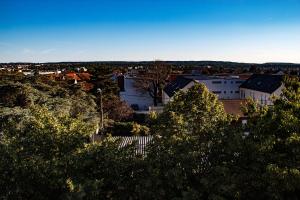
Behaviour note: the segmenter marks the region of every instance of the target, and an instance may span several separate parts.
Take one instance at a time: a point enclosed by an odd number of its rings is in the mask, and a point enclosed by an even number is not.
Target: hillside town
[[[105,196],[109,199],[142,199],[149,194],[156,199],[175,197],[173,191],[184,197],[183,191],[190,195],[196,194],[196,198],[207,195],[207,199],[215,195],[220,197],[240,193],[244,196],[255,195],[269,196],[274,194],[281,197],[278,187],[286,187],[277,180],[277,172],[268,171],[276,164],[278,170],[287,163],[298,173],[298,168],[293,168],[299,155],[299,75],[299,66],[285,67],[231,67],[227,65],[222,67],[208,65],[198,66],[176,66],[169,62],[154,61],[147,63],[120,64],[116,65],[106,63],[20,64],[1,64],[0,77],[0,164],[1,178],[0,184],[5,196],[9,198],[21,197],[55,199],[63,196],[80,198],[101,197]],[[213,191],[222,184],[229,185],[234,184],[232,191]],[[299,184],[294,184],[287,195],[295,200]],[[246,184],[253,181],[259,181],[261,185],[244,186],[244,175],[249,176]],[[271,191],[261,192],[261,188],[269,187],[270,183],[275,184]],[[203,183],[204,179],[217,184],[211,186]],[[291,176],[292,183],[297,183],[297,176]],[[259,192],[247,192],[253,188]],[[99,177],[104,180],[98,185]],[[282,162],[278,157],[285,157]],[[259,173],[262,179],[256,177]]]
[[[0,200],[300,200],[300,11],[300,0],[0,0]]]
[[[142,74],[147,74],[147,66],[123,67],[117,67],[106,75],[119,86],[119,97],[136,112],[145,113],[153,111],[158,112],[162,112],[164,105],[166,105],[178,91],[186,91],[196,83],[201,83],[205,85],[209,91],[217,95],[220,102],[222,102],[226,111],[230,114],[242,116],[240,108],[246,100],[251,98],[255,101],[262,105],[272,105],[272,98],[280,96],[284,87],[283,82],[284,75],[293,75],[300,76],[300,66],[283,67],[279,65],[278,66],[266,67],[252,69],[236,70],[232,67],[224,68],[216,71],[212,70],[211,66],[189,67],[178,70],[176,67],[166,74],[164,80],[162,80],[162,87],[157,91],[158,99],[158,104],[154,106],[153,98],[145,88],[139,88],[136,85]],[[2,64],[0,69],[1,77],[4,80],[11,75],[14,76],[18,74],[27,77],[31,77],[37,74],[48,80],[60,82],[66,82],[69,84],[79,85],[84,91],[88,92],[97,87],[91,80],[96,77],[88,68],[80,64],[73,67],[71,63],[68,65],[60,66],[56,64],[53,68],[48,64],[46,68],[41,64]]]

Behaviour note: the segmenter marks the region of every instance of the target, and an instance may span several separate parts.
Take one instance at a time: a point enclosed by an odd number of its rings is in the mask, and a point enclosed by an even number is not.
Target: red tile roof
[[[66,76],[68,79],[77,80],[77,81],[81,80],[78,75],[74,72],[70,72],[66,74]]]
[[[80,80],[86,81],[90,80],[92,75],[90,73],[84,72],[83,73],[79,73],[78,76],[82,79]]]

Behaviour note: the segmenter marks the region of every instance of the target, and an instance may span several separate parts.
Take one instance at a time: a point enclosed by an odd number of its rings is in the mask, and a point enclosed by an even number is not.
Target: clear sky
[[[295,62],[300,63],[300,0],[0,0],[0,62],[15,62],[19,61],[34,62],[77,61],[108,61],[115,60],[134,61],[159,59],[164,60],[217,60],[247,62]]]

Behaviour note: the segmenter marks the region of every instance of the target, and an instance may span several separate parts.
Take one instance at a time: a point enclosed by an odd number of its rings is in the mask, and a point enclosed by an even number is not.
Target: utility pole
[[[100,96],[100,121],[101,119],[100,124],[100,129],[102,135],[103,133],[104,125],[103,110],[102,94],[102,91],[100,87],[99,89],[98,87],[97,92]]]

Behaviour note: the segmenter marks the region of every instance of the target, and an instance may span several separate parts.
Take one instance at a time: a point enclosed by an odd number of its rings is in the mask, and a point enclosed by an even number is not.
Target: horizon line
[[[36,62],[28,62],[24,61],[10,62],[0,62],[0,64],[16,64],[20,63],[35,64],[46,64],[65,63],[102,63],[100,62],[107,63],[121,62],[128,63],[132,63],[151,62],[159,61],[166,62],[222,62],[244,64],[260,64],[258,65],[267,64],[285,64],[300,65],[300,63],[292,62],[248,62],[231,61],[221,60],[165,60],[157,59],[155,60],[102,60],[78,61],[56,61]]]

